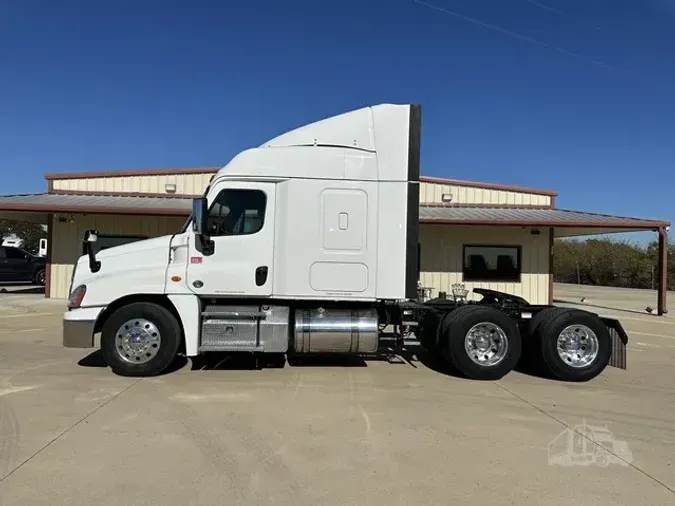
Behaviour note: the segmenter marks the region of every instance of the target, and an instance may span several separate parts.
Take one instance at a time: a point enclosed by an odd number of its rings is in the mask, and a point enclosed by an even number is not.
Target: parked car
[[[46,258],[32,255],[21,248],[0,246],[0,282],[29,282],[40,285],[44,285],[46,278]]]

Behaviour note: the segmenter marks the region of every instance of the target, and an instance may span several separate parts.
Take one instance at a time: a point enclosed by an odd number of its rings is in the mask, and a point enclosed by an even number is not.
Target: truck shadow
[[[302,367],[368,367],[366,362],[361,356],[324,356],[288,357],[282,365],[279,361],[268,361],[264,355],[255,355],[247,353],[210,352],[210,353],[191,358],[192,365],[190,370],[197,371],[226,370],[251,370],[273,368],[279,368],[283,366]]]
[[[277,361],[268,361],[264,354],[256,356],[252,354],[244,353],[211,352],[207,354],[192,358],[192,370],[247,370],[286,367],[316,367],[339,368],[359,368],[368,367],[368,363],[375,361],[406,365],[417,368],[416,350],[405,350],[405,351],[385,349],[377,353],[360,355],[342,354],[319,354],[287,356],[283,364]]]
[[[421,365],[440,374],[464,379],[468,379],[453,368],[440,357],[432,355],[417,345],[407,346],[403,349],[384,348],[373,354],[352,355],[346,354],[317,354],[287,357],[282,367],[310,368],[314,367],[337,368],[362,368],[373,362],[384,362],[394,365],[403,365],[417,369]],[[264,355],[255,356],[247,353],[210,352],[210,353],[191,358],[191,370],[196,371],[231,370],[251,370],[271,368],[280,368],[280,363],[266,363]]]
[[[410,346],[402,350],[384,349],[376,354],[366,355],[322,355],[292,356],[285,361],[284,367],[326,367],[357,368],[368,367],[368,362],[379,361],[394,365],[405,365],[415,368],[419,368],[419,364],[437,373],[456,378],[468,379],[439,356],[430,353],[418,346]],[[238,370],[254,370],[281,367],[280,363],[267,363],[263,357],[245,353],[212,352],[189,359],[180,355],[161,375],[170,374],[184,368],[189,362],[191,371]],[[93,351],[78,361],[78,366],[89,368],[108,368],[107,364],[100,349]],[[526,360],[522,360],[514,370],[523,374],[553,381],[559,381],[541,371]]]
[[[78,366],[90,368],[107,368],[108,366],[104,358],[101,350],[97,349],[78,361]],[[160,374],[163,375],[170,374],[179,370],[186,366],[188,362],[187,358],[182,356],[177,356],[173,363],[164,371]]]
[[[97,368],[104,368],[108,366],[103,357],[101,350],[97,349],[89,354],[78,361],[78,365],[82,367]]]
[[[437,355],[435,355],[420,347],[416,352],[415,356],[420,363],[427,368],[437,373],[452,377],[463,379],[468,379],[468,378],[446,361]]]
[[[557,378],[555,378],[549,373],[539,366],[533,361],[526,356],[524,356],[517,365],[514,369],[514,371],[526,375],[537,378],[551,381],[560,382]]]
[[[440,356],[429,352],[420,347],[414,349],[414,356],[410,357],[410,361],[416,359],[425,367],[438,373],[457,378],[474,381],[456,369]],[[536,361],[532,360],[529,355],[523,357],[513,371],[533,377],[554,381],[559,381],[536,365]]]

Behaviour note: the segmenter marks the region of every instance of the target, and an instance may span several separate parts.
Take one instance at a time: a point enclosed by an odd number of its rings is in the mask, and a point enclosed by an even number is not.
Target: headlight
[[[86,285],[81,285],[74,289],[71,293],[67,305],[68,309],[79,308],[86,293]]]

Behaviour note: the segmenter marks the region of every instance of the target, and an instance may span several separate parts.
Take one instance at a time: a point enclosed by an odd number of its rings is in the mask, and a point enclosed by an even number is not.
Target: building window
[[[463,253],[463,281],[487,281],[510,282],[519,282],[521,273],[521,246],[465,245]]]
[[[266,204],[266,194],[259,190],[235,189],[225,189],[220,192],[209,212],[208,229],[211,237],[253,234],[261,230],[263,226]]]
[[[147,239],[149,236],[123,235],[105,235],[99,234],[96,242],[92,243],[94,253],[113,247],[129,243]],[[83,256],[87,254],[86,248],[86,244],[83,244],[82,251]]]

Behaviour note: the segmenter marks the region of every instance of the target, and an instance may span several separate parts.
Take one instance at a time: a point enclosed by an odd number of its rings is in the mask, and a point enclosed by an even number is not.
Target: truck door
[[[207,296],[256,297],[272,295],[275,218],[275,183],[224,181],[216,185],[210,193],[215,196],[212,201],[209,197],[209,217],[208,222],[210,238],[213,242],[213,254],[207,255],[197,249],[198,238],[192,233],[189,240],[189,253],[187,271],[188,287],[197,294]]]

